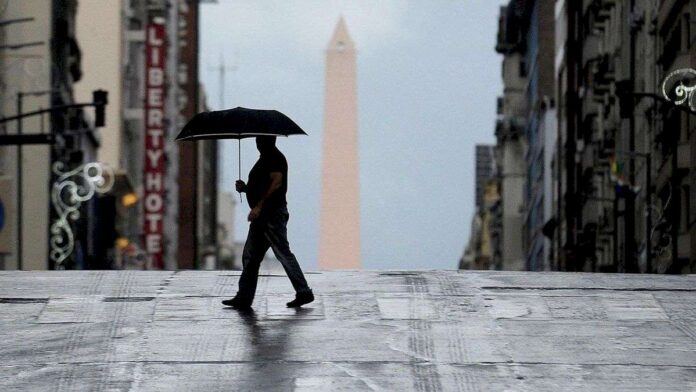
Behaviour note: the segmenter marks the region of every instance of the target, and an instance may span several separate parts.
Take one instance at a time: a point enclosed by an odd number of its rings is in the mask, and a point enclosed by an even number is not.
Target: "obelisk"
[[[323,270],[336,270],[357,269],[361,268],[360,253],[360,205],[357,116],[356,63],[356,51],[343,18],[341,16],[328,46],[326,58],[325,101],[323,149],[322,194],[320,220],[319,268]]]

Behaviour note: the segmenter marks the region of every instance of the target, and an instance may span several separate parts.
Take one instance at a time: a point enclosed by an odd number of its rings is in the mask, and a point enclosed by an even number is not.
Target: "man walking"
[[[288,165],[284,155],[276,148],[274,136],[257,136],[256,143],[260,157],[250,172],[247,184],[240,180],[236,182],[237,192],[247,192],[247,200],[251,209],[248,218],[250,226],[242,257],[243,269],[239,282],[239,290],[234,298],[221,302],[225,305],[240,309],[250,309],[254,298],[260,265],[267,251],[270,247],[286,272],[296,292],[295,299],[287,303],[287,307],[299,307],[315,300],[296,258],[290,249],[287,237],[287,224],[289,217],[286,198]]]

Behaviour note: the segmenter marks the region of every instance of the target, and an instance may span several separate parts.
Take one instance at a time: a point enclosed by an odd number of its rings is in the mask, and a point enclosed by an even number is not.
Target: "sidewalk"
[[[293,298],[292,287],[282,271],[261,277],[253,313],[245,314],[221,306],[220,301],[235,294],[238,271],[151,272],[147,271],[54,271],[50,272],[0,272],[0,390],[63,391],[266,391],[365,391],[696,391],[696,276],[674,276],[446,271],[420,272],[340,272],[307,274],[308,281],[318,296],[317,301],[298,311],[285,308],[285,302]]]

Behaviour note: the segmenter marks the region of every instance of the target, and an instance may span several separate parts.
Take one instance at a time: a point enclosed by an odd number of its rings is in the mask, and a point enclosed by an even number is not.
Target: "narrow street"
[[[220,301],[235,294],[238,271],[87,271],[5,272],[0,273],[0,390],[64,391],[127,390],[254,391],[264,390],[327,391],[352,390],[429,391],[696,391],[696,276],[657,276],[653,275],[443,271],[421,272],[340,272],[308,274],[308,281],[318,296],[317,301],[297,311],[284,307],[294,294],[283,272],[269,271],[260,279],[254,313],[243,313],[220,306]]]

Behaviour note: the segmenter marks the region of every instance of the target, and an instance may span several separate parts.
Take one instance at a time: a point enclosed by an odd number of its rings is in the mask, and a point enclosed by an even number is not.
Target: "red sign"
[[[164,188],[165,162],[164,116],[166,87],[165,72],[165,26],[161,24],[149,24],[146,31],[145,54],[146,59],[145,74],[145,131],[144,188],[143,204],[144,208],[144,232],[145,250],[149,257],[152,268],[160,269],[164,267],[163,257],[164,253],[163,227],[165,192]]]

